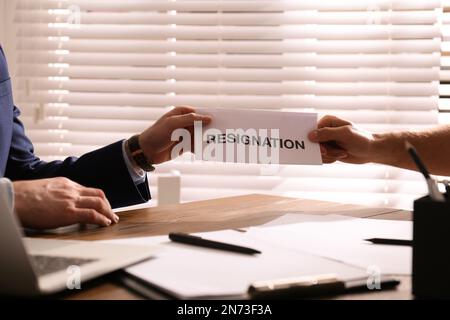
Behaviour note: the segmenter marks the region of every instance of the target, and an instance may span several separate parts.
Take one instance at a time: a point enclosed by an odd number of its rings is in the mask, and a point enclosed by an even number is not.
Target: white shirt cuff
[[[140,168],[137,167],[132,164],[126,152],[125,147],[126,141],[124,140],[122,144],[122,149],[123,157],[131,177],[135,184],[137,185],[145,182],[146,176],[146,172]]]
[[[7,178],[0,178],[0,202],[1,211],[6,210],[10,212],[12,212],[14,207],[14,192],[12,182]]]

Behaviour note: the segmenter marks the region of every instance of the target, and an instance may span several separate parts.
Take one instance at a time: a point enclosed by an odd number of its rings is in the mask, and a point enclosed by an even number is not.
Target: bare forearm
[[[397,132],[391,133],[375,134],[371,149],[371,156],[373,162],[390,165],[407,169],[418,170],[405,149],[405,141],[409,141],[416,149],[428,168],[433,174],[442,175],[450,175],[450,124],[444,126],[440,126],[430,130],[413,132]]]

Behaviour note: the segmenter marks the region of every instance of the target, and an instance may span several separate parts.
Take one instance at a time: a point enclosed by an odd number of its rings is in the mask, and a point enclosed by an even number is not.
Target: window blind
[[[332,114],[349,119],[370,130],[381,131],[424,127],[438,122],[439,79],[446,71],[440,72],[441,32],[439,19],[441,1],[427,0],[353,0],[339,1],[273,0],[269,1],[217,0],[126,0],[67,1],[45,0],[14,0],[9,3],[12,18],[9,51],[13,59],[15,102],[22,110],[22,119],[39,155],[46,160],[81,154],[145,129],[171,106],[185,104],[201,107],[249,108],[290,110],[315,110],[321,115]],[[266,175],[258,165],[229,164],[191,161],[189,155],[159,166],[150,178],[153,195],[157,195],[156,182],[157,175],[178,169],[182,178],[182,200],[186,201],[257,192],[358,203],[403,207],[410,207],[412,199],[425,192],[423,181],[416,173],[378,165],[353,166],[340,163],[324,166],[280,166],[274,174]]]
[[[441,113],[441,122],[450,123],[450,55],[450,1],[446,0],[442,2],[442,6],[443,12],[441,18],[442,39],[441,54],[442,56],[441,61],[440,84],[440,100],[439,105]]]

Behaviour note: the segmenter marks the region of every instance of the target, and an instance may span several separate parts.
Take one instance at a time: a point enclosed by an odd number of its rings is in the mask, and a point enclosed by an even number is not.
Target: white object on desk
[[[180,172],[174,170],[167,174],[162,174],[158,176],[158,205],[180,204],[181,177]]]
[[[324,222],[336,220],[354,219],[351,217],[339,215],[324,214],[318,215],[320,214],[289,213],[270,221],[262,225],[257,226],[251,228],[264,228],[281,226],[286,225],[293,225],[298,223],[313,222]]]
[[[334,259],[363,268],[377,267],[384,274],[410,275],[412,271],[412,248],[408,246],[378,245],[364,241],[364,239],[375,238],[412,239],[412,221],[399,221],[355,218],[338,215],[327,215],[323,216],[299,214],[288,214],[261,227],[249,228],[247,232],[253,237],[263,240],[271,239],[273,243],[299,251],[318,255]]]

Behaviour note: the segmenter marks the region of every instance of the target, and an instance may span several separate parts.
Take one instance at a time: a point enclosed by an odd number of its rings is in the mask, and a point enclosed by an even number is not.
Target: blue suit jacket
[[[126,206],[144,202],[150,200],[150,194],[147,181],[136,186],[131,177],[123,158],[122,149],[122,140],[105,147],[86,154],[79,158],[71,157],[63,161],[43,162],[35,155],[32,143],[25,134],[23,125],[19,119],[20,111],[14,104],[12,96],[12,87],[5,56],[0,45],[0,159],[0,177],[4,176],[12,180],[26,180],[64,176],[85,186],[99,188],[103,190],[113,207]]]

